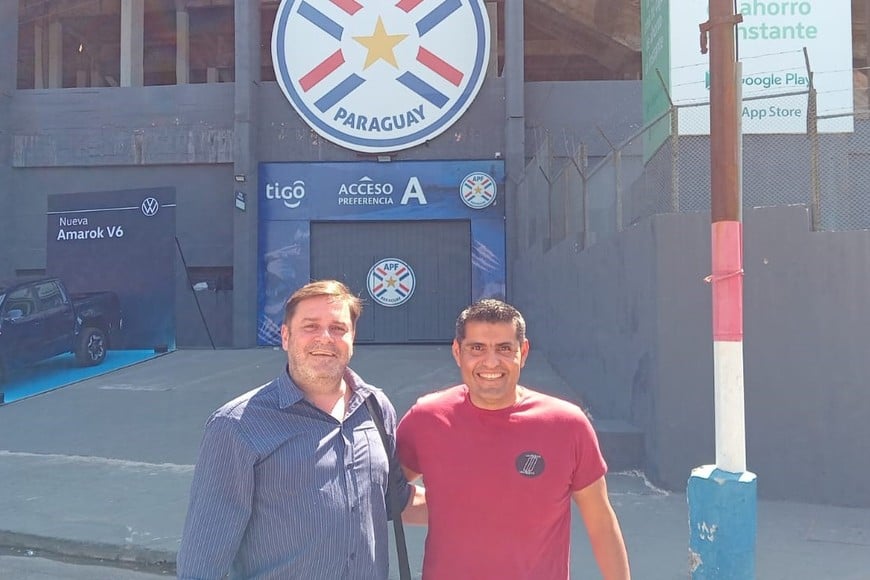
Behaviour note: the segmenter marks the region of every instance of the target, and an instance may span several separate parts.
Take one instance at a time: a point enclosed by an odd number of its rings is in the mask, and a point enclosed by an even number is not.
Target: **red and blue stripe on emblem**
[[[418,50],[416,60],[425,67],[457,87],[461,84],[464,76],[462,72],[432,52],[421,46]],[[418,76],[406,71],[396,79],[407,88],[437,107],[442,108],[449,101],[448,97]],[[460,0],[446,0],[417,22],[418,33],[421,38],[462,6]],[[408,14],[420,4],[423,0],[402,0],[395,5]]]
[[[459,87],[465,75],[460,70],[424,47],[420,46],[416,58],[419,63],[453,85]],[[396,80],[410,90],[438,108],[442,108],[450,101],[449,97],[418,76],[410,72],[404,72]],[[340,48],[299,79],[299,83],[303,92],[307,92],[341,67],[346,61]],[[355,74],[351,74],[314,103],[320,112],[325,112],[342,100],[365,82],[364,78]],[[307,2],[302,2],[299,7],[298,14],[335,39],[340,41],[345,29],[336,22]],[[421,38],[461,7],[461,0],[445,0],[416,23],[418,33]],[[329,0],[351,16],[364,7],[355,0]],[[408,13],[421,4],[423,0],[401,0],[395,6]]]

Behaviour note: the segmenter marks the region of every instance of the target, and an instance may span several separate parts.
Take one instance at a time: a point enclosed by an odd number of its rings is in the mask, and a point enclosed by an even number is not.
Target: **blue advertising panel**
[[[133,349],[175,348],[175,189],[168,187],[130,190],[57,194],[48,196],[46,274],[61,278],[71,292],[114,291],[119,295],[123,325],[120,343],[112,346]]]
[[[264,345],[280,344],[280,329],[284,301],[296,289],[310,280],[310,221],[467,220],[471,223],[472,248],[471,253],[472,301],[487,297],[505,297],[504,164],[502,160],[447,161],[290,163],[262,163],[259,168],[260,263],[259,268],[258,343]]]
[[[281,343],[280,328],[283,317],[284,302],[297,288],[310,279],[310,222],[301,220],[271,222],[267,227],[263,222],[260,228],[260,263],[258,271],[259,282],[258,313],[258,343],[265,345],[277,345]]]

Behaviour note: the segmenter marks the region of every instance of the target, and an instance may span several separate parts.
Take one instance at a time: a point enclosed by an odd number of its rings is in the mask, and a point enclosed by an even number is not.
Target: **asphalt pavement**
[[[243,350],[182,350],[48,393],[0,407],[0,579],[49,580],[72,578],[132,580],[172,575],[203,423],[216,407],[245,391],[270,381],[281,369],[286,355],[275,348]],[[870,510],[786,502],[758,501],[757,571],[759,579],[870,580]],[[635,579],[662,580],[688,578],[688,512],[684,490],[669,493],[651,486],[640,471],[608,474],[611,498],[623,528]],[[388,393],[401,416],[420,394],[458,382],[459,376],[447,346],[358,346],[351,367]],[[521,382],[579,403],[578,395],[552,369],[542,356],[532,351]],[[580,518],[575,513],[572,536],[572,578],[598,578]],[[407,528],[412,569],[419,573],[426,528]]]

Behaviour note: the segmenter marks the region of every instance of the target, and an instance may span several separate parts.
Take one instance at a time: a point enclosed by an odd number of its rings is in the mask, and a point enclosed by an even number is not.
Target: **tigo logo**
[[[292,185],[287,186],[283,186],[278,182],[270,183],[266,183],[265,194],[267,200],[282,200],[284,205],[288,208],[293,209],[298,208],[305,196],[305,183],[301,180],[295,180]]]

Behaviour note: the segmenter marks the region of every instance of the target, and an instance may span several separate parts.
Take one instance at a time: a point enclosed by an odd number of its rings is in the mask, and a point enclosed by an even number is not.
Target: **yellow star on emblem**
[[[395,278],[391,277],[387,280],[387,282],[386,283],[388,287],[395,287],[397,281]]]
[[[398,44],[408,36],[407,34],[397,34],[391,35],[387,34],[381,17],[378,17],[374,32],[371,36],[356,36],[352,38],[364,46],[368,51],[363,69],[367,68],[379,60],[383,59],[397,69],[398,65],[393,50]]]

